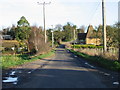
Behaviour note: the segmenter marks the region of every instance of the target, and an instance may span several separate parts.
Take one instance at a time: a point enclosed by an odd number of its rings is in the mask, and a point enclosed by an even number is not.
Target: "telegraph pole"
[[[75,51],[75,28],[74,30],[74,47],[73,47]]]
[[[105,53],[107,49],[106,44],[106,13],[105,4],[105,0],[102,0],[102,12],[103,24],[103,49]]]
[[[47,38],[45,26],[45,5],[50,4],[52,2],[47,3],[45,2],[41,3],[37,2],[39,6],[40,5],[43,5],[43,18],[44,26],[45,38],[45,44],[47,42]]]
[[[120,37],[120,2],[119,0],[118,5],[118,31],[119,29],[118,33],[118,37]],[[120,38],[119,39],[119,56],[118,60],[120,63]],[[120,79],[119,78],[119,80],[120,80]]]
[[[51,30],[52,34],[52,49],[54,46],[54,36],[53,31],[54,33],[53,29],[53,25],[51,25],[52,27],[52,32]]]

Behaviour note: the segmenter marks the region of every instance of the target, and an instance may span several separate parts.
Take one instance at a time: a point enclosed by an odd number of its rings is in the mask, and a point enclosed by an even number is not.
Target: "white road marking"
[[[16,82],[18,78],[19,77],[13,77],[15,78],[11,77],[6,77],[7,80],[3,80],[3,82]]]
[[[93,68],[95,68],[95,67],[91,65],[86,62],[85,63],[85,64]]]
[[[73,56],[76,57],[78,56]]]
[[[119,82],[112,82],[114,83],[112,84],[119,85]]]
[[[104,75],[109,76],[111,74],[105,73],[104,74]]]
[[[16,85],[18,83],[16,82],[12,83]]]
[[[12,71],[10,75],[15,75],[15,71]]]
[[[27,72],[30,73],[32,72]]]

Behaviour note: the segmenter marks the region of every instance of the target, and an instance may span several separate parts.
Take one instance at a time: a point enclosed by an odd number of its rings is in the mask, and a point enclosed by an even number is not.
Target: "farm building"
[[[94,29],[92,25],[89,25],[87,31],[87,33],[78,33],[77,43],[78,42],[80,44],[89,44],[100,45],[101,43],[100,44],[100,40],[101,39],[97,38],[96,34],[97,34]]]

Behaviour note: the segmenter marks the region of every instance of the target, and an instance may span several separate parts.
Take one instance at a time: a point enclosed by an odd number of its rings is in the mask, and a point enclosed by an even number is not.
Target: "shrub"
[[[75,48],[103,48],[103,46],[90,45],[73,45],[70,47]]]
[[[44,35],[42,29],[38,28],[35,26],[34,25],[31,29],[30,38],[29,36],[28,43],[30,45],[28,45],[31,53],[42,54],[49,51],[50,50],[49,46],[50,48],[49,44],[50,45],[49,43],[45,43],[44,40]]]

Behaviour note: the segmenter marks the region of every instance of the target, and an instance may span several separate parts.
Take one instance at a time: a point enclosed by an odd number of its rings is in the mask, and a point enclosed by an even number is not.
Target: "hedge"
[[[103,46],[90,45],[73,45],[70,47],[75,48],[103,48]]]

